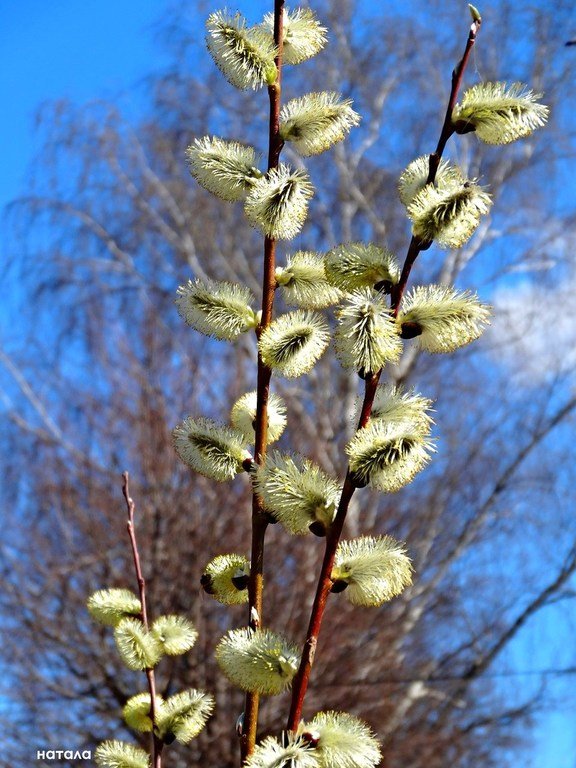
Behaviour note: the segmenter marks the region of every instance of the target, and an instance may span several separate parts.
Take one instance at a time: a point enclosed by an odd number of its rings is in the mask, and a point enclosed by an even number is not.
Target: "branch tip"
[[[482,23],[482,19],[481,15],[479,11],[474,5],[468,3],[468,7],[474,24],[479,25]]]

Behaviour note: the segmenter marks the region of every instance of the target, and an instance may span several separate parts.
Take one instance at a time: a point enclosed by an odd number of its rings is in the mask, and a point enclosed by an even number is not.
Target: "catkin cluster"
[[[112,627],[117,650],[121,659],[127,668],[134,671],[149,671],[154,669],[164,656],[179,656],[189,651],[194,645],[198,635],[192,623],[182,615],[160,615],[149,627],[145,622],[140,598],[128,589],[113,588],[100,590],[91,595],[88,601],[88,609],[93,618],[100,623]],[[168,745],[175,741],[187,744],[201,732],[214,708],[214,698],[209,694],[196,689],[188,689],[165,698],[157,694],[154,698],[154,719],[152,719],[151,695],[149,691],[138,692],[125,703],[122,713],[126,724],[132,729],[141,733],[152,732],[160,745]],[[150,764],[148,752],[141,748],[120,740],[108,740],[101,743],[95,751],[95,762],[102,768],[147,768]]]
[[[480,337],[489,320],[489,307],[471,291],[446,284],[414,286],[404,296],[403,263],[383,243],[344,242],[323,252],[288,251],[275,271],[275,291],[290,308],[264,325],[253,294],[241,284],[191,278],[177,290],[176,306],[183,320],[199,333],[231,343],[256,330],[260,363],[274,376],[292,379],[307,374],[331,346],[342,366],[366,380],[399,361],[406,347],[415,345],[424,353],[450,353]],[[285,443],[254,460],[255,424],[263,407],[255,390],[242,395],[232,406],[225,424],[196,414],[187,416],[172,432],[176,454],[194,471],[222,483],[244,472],[264,510],[291,534],[327,536],[341,505],[343,483],[307,457],[290,453]],[[265,169],[260,163],[264,148],[252,147],[237,137],[204,136],[195,138],[185,153],[191,174],[204,189],[228,203],[241,203],[247,222],[269,240],[289,241],[302,231],[314,194],[313,181],[301,162],[296,169],[281,161]],[[382,383],[377,390],[370,413],[345,447],[349,468],[346,482],[392,494],[408,484],[428,464],[435,449],[430,399],[411,390]],[[319,53],[327,42],[327,32],[311,9],[284,10],[282,42],[274,39],[274,14],[268,14],[253,27],[239,13],[213,12],[206,22],[206,45],[217,67],[234,88],[255,90],[275,86],[280,63],[293,67]],[[398,191],[417,247],[459,248],[467,243],[493,204],[489,192],[453,163],[441,159],[433,173],[429,155],[414,159],[399,176]],[[367,725],[349,713],[325,711],[288,732],[263,739],[248,757],[248,768],[372,768],[380,761],[380,747]],[[358,606],[381,606],[411,585],[412,567],[405,546],[388,536],[365,535],[338,543],[331,575],[331,590]],[[301,649],[278,632],[255,623],[228,631],[216,646],[216,659],[224,675],[239,689],[263,695],[276,695],[291,686],[300,662]],[[97,620],[113,625],[118,652],[129,669],[144,670],[154,666],[163,654],[183,653],[193,646],[195,631],[185,618],[162,616],[147,630],[141,622],[139,598],[124,590],[107,590],[93,594],[88,607]],[[548,109],[537,102],[537,96],[520,84],[480,83],[466,90],[452,112],[451,134],[473,134],[489,144],[503,144],[525,136],[545,123]],[[331,90],[295,95],[280,109],[278,139],[305,158],[328,150],[361,123],[352,101]],[[158,701],[157,736],[166,742],[175,739],[185,742],[197,734],[214,706],[211,696],[198,691],[187,691]],[[200,581],[206,593],[225,605],[247,602],[251,560],[243,553],[220,553],[205,565]],[[107,741],[97,752],[97,764],[110,768],[146,765],[144,752]],[[267,398],[268,444],[281,440],[290,415],[282,398],[272,390]],[[140,731],[151,730],[149,695],[141,692],[128,701],[123,712],[127,723]]]
[[[395,304],[392,300],[401,279],[402,263],[382,243],[346,242],[325,252],[289,251],[275,273],[275,290],[291,309],[262,327],[252,295],[241,285],[191,280],[178,290],[177,307],[184,320],[199,332],[230,341],[257,329],[259,357],[272,374],[289,379],[306,375],[331,345],[340,363],[364,379],[399,361],[406,346],[416,344],[424,353],[450,353],[478,338],[489,321],[489,307],[472,292],[444,284],[416,286]],[[258,407],[257,392],[247,392],[232,406],[227,424],[191,415],[174,429],[174,444],[179,457],[196,471],[220,482],[246,470],[266,511],[291,534],[326,536],[337,512],[343,484],[308,458],[279,449],[270,451],[257,465],[251,455]],[[247,221],[269,239],[292,240],[303,228],[315,189],[307,171],[281,163],[267,170],[258,167],[256,148],[226,138],[205,136],[195,139],[186,153],[191,173],[203,188],[225,201],[242,203]],[[398,491],[426,466],[434,451],[430,399],[393,385],[379,386],[369,418],[346,445],[350,476],[356,487],[370,486],[388,494]],[[420,247],[460,248],[471,238],[482,218],[490,213],[491,195],[460,168],[443,159],[430,180],[430,159],[417,157],[400,175],[397,191]],[[371,768],[381,758],[378,746],[368,728],[350,714],[326,712],[277,739],[269,736],[258,745],[247,763],[252,768],[271,768],[278,765]],[[343,593],[354,606],[378,606],[400,594],[412,581],[412,568],[405,547],[388,536],[363,536],[339,543],[332,573],[332,593]],[[261,694],[277,694],[289,686],[298,668],[299,648],[274,630],[246,627],[228,631],[216,648],[216,658],[224,674],[238,687]],[[486,83],[470,87],[453,111],[452,133],[474,133],[482,140],[496,145],[524,136],[545,122],[547,111],[531,92],[516,84]],[[222,73],[235,87],[256,89],[274,83],[273,15],[251,28],[243,18],[218,12],[208,18],[208,49]],[[294,97],[280,110],[280,138],[304,158],[327,150],[361,122],[351,101],[330,90]],[[249,559],[240,554],[220,554],[207,564],[201,579],[205,590],[221,603],[230,604],[248,601]],[[292,66],[317,54],[327,42],[326,32],[310,9],[283,12],[283,62]],[[280,440],[289,415],[280,396],[271,391],[267,407],[268,443]]]

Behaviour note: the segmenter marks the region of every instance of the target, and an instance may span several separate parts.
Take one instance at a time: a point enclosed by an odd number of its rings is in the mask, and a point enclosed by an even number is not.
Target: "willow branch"
[[[454,132],[452,121],[452,114],[456,104],[464,73],[481,24],[481,20],[479,17],[474,19],[470,29],[463,56],[453,71],[452,76],[452,80],[451,91],[442,129],[436,150],[430,157],[429,174],[427,183],[433,182],[445,147],[448,140]]]
[[[331,576],[337,548],[342,532],[351,499],[356,489],[351,472],[348,469],[336,515],[327,533],[325,553],[320,573],[306,638],[299,668],[293,682],[291,706],[287,728],[292,731],[296,730],[301,718],[304,700],[308,685],[325,608],[332,584]],[[365,392],[358,428],[362,428],[368,423],[380,375],[380,372],[366,377]]]
[[[268,520],[261,497],[254,490],[252,502],[252,534],[249,591],[249,621],[252,628],[259,627],[262,621],[264,542]],[[282,63],[284,0],[274,0],[274,38],[277,50],[275,61],[277,72],[276,82],[268,87],[269,105],[269,127],[268,170],[278,167],[280,154],[283,144],[279,131]],[[260,353],[258,354],[257,393],[257,406],[255,424],[255,461],[260,465],[264,460],[266,455],[268,420],[268,409],[271,369],[264,364]],[[266,235],[264,245],[264,258],[262,292],[262,316],[256,332],[259,339],[263,331],[272,321],[275,288],[276,240]],[[247,692],[241,740],[241,753],[243,762],[252,754],[256,743],[259,701],[259,693]]]
[[[454,132],[452,121],[452,114],[457,101],[465,70],[481,24],[481,19],[477,18],[473,22],[470,28],[463,55],[452,74],[451,90],[442,128],[436,149],[429,157],[429,170],[427,183],[433,183],[447,142]],[[400,279],[397,285],[393,286],[391,308],[396,317],[414,262],[420,253],[430,247],[431,243],[422,241],[416,237],[412,237],[404,263]]]
[[[332,586],[331,576],[337,548],[342,532],[351,499],[356,489],[353,476],[348,468],[336,515],[326,537],[326,547],[299,668],[293,682],[291,706],[287,727],[291,731],[296,731],[301,718],[303,707],[327,600]],[[453,71],[450,97],[436,151],[430,157],[428,184],[434,181],[440,160],[446,144],[453,132],[451,117],[457,99],[465,69],[481,22],[476,18],[471,25],[463,57]],[[391,299],[391,311],[396,316],[414,263],[420,252],[429,247],[431,243],[422,242],[418,237],[412,237],[404,263],[399,283],[393,287]],[[365,390],[358,429],[365,427],[369,420],[377,388],[383,369],[368,376],[365,381]]]
[[[130,540],[141,605],[141,619],[147,632],[149,627],[146,597],[146,583],[142,572],[137,542],[134,522],[135,504],[130,495],[128,471],[122,474],[123,482],[122,489],[126,504],[128,514],[127,529]],[[147,667],[146,672],[150,697],[150,718],[152,722],[152,768],[161,768],[161,757],[164,742],[155,735],[156,717],[156,690],[154,670]]]

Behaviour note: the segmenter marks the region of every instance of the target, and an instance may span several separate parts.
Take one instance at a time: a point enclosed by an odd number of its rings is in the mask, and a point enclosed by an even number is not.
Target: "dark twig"
[[[308,685],[325,608],[332,584],[331,576],[337,548],[343,528],[351,499],[356,489],[353,476],[348,469],[336,515],[326,537],[326,547],[299,668],[293,683],[291,706],[287,729],[295,732],[301,719],[305,695]],[[451,93],[439,141],[435,153],[430,156],[430,168],[428,182],[433,182],[447,141],[454,132],[451,121],[451,116],[455,105],[465,69],[481,23],[480,19],[475,19],[471,26],[463,56],[453,72]],[[391,311],[396,315],[414,263],[419,253],[429,247],[430,243],[423,242],[418,238],[412,237],[402,271],[399,283],[393,287],[391,298]],[[365,391],[358,429],[362,428],[368,423],[382,370],[368,376],[365,381]]]
[[[130,539],[141,604],[141,618],[145,628],[148,632],[149,626],[146,599],[146,583],[142,571],[136,537],[134,521],[135,504],[130,495],[128,471],[122,474],[123,482],[122,489],[126,504],[128,514],[127,527],[128,534]],[[156,690],[154,670],[149,667],[146,671],[150,696],[150,718],[153,724],[152,737],[152,768],[161,768],[161,757],[163,746],[162,740],[157,737],[154,731],[156,724]]]

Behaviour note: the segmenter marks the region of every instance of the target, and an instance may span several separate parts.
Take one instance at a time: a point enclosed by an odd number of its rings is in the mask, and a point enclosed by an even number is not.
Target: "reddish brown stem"
[[[411,239],[401,274],[399,282],[393,286],[391,296],[391,310],[394,316],[397,316],[402,298],[408,282],[413,264],[418,256],[424,249],[423,245],[419,238],[413,236]]]
[[[448,140],[454,132],[452,121],[452,114],[456,104],[464,73],[481,24],[481,19],[476,19],[471,25],[463,56],[453,71],[452,76],[452,82],[450,95],[442,129],[436,150],[430,157],[429,172],[427,183],[433,182],[445,147]]]
[[[481,24],[481,19],[472,22],[462,58],[453,71],[452,76],[451,90],[442,128],[436,149],[429,157],[429,170],[427,183],[433,183],[447,142],[454,132],[452,121],[452,114],[457,101],[465,70]],[[394,316],[397,316],[402,298],[414,263],[421,252],[429,247],[431,243],[423,242],[418,238],[412,237],[404,263],[399,283],[393,287],[391,306]]]
[[[293,682],[291,707],[287,727],[291,731],[295,731],[300,721],[305,697],[314,660],[317,644],[327,600],[332,584],[331,576],[337,547],[342,531],[346,516],[349,503],[355,491],[355,487],[348,471],[343,488],[336,516],[327,534],[325,553],[320,573],[306,638],[298,671]]]
[[[261,498],[254,491],[252,505],[252,535],[249,592],[250,626],[255,628],[262,623],[264,545],[267,520]],[[278,167],[280,154],[283,144],[279,131],[282,63],[284,0],[274,0],[274,37],[278,53],[275,62],[277,70],[277,81],[268,87],[269,103],[269,131],[268,170]],[[257,394],[257,407],[255,423],[255,462],[261,465],[266,455],[268,419],[267,415],[271,372],[258,353]],[[275,288],[276,240],[265,236],[262,299],[262,316],[256,332],[259,339],[262,332],[272,321]],[[243,763],[252,753],[256,744],[258,718],[259,694],[249,691],[246,696],[243,726],[241,740],[241,754]]]
[[[291,706],[287,729],[294,732],[299,725],[327,600],[332,584],[331,576],[336,552],[347,514],[350,501],[356,488],[350,471],[348,469],[337,512],[326,538],[326,547],[299,668],[293,682]],[[446,144],[453,132],[451,118],[467,63],[481,22],[479,20],[472,23],[463,56],[453,73],[450,98],[436,152],[430,156],[429,183],[434,181],[440,160]],[[404,263],[399,283],[393,287],[391,299],[391,310],[396,317],[414,263],[420,252],[429,247],[430,243],[424,243],[418,238],[412,237]],[[362,428],[368,423],[381,373],[381,370],[366,377],[364,398],[358,428]]]
[[[128,471],[122,474],[123,482],[122,489],[126,504],[128,514],[127,529],[130,540],[141,605],[141,618],[146,630],[149,629],[146,595],[146,583],[142,572],[136,536],[134,520],[135,510],[135,504],[130,495]],[[154,728],[156,724],[156,690],[154,670],[149,667],[146,672],[150,697],[150,717]],[[152,736],[152,768],[161,768],[161,757],[163,746],[162,740],[157,737],[153,729]]]
[[[325,608],[332,583],[331,575],[337,548],[342,532],[350,501],[356,489],[350,471],[347,472],[336,516],[327,534],[325,553],[320,573],[306,638],[299,668],[293,682],[291,706],[287,729],[292,731],[296,730],[301,718],[304,700],[308,685]],[[365,384],[365,393],[358,425],[359,429],[367,425],[369,419],[381,372],[367,376]]]

